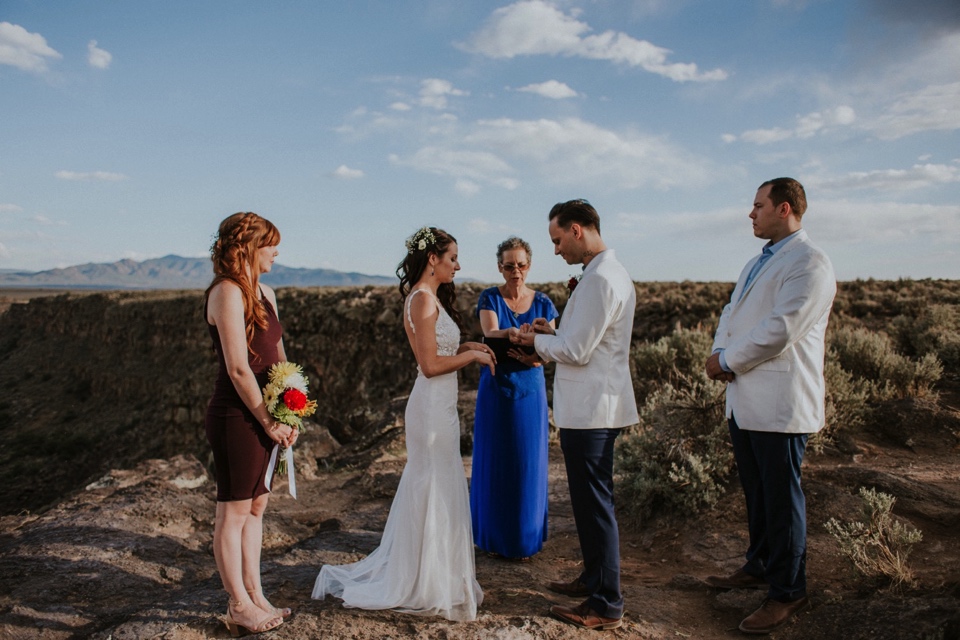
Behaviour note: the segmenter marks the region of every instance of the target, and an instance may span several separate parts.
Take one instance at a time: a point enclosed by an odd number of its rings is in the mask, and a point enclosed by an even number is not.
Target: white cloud
[[[556,184],[604,184],[627,189],[644,187],[665,188],[682,185],[689,186],[707,184],[711,179],[712,170],[706,160],[688,153],[661,138],[633,132],[618,133],[577,118],[528,120],[503,119],[479,121],[475,132],[465,137],[466,143],[492,149],[506,156],[528,160],[533,170],[539,172],[549,181]]]
[[[88,42],[88,62],[90,66],[101,69],[107,69],[110,65],[112,61],[112,55],[105,50],[98,48],[96,39]]]
[[[9,251],[5,245],[0,241],[0,259],[8,259],[12,256]]]
[[[960,182],[960,167],[940,164],[918,164],[906,170],[891,169],[862,172],[852,172],[836,178],[805,178],[804,183],[825,192],[847,191],[853,189],[865,189],[881,191],[901,191],[932,188],[939,185]]]
[[[432,78],[421,81],[421,85],[419,105],[440,110],[447,108],[447,96],[468,96],[468,92],[454,88],[450,81]]]
[[[0,214],[5,213],[17,213],[23,211],[22,207],[14,204],[4,203],[0,203]]]
[[[543,55],[576,57],[613,62],[643,69],[679,82],[726,80],[728,73],[720,68],[702,73],[694,63],[668,63],[667,58],[671,51],[644,40],[638,40],[622,32],[607,31],[597,35],[583,35],[592,30],[590,26],[563,12],[553,4],[544,0],[523,0],[494,11],[484,26],[460,48],[494,58],[511,58],[522,55]]]
[[[832,109],[810,113],[802,116],[798,116],[796,124],[791,130],[778,127],[769,129],[758,129],[746,131],[739,135],[739,139],[756,144],[766,144],[794,138],[804,139],[812,137],[817,134],[852,125],[856,120],[856,114],[852,106],[842,105]],[[724,140],[730,142],[737,138],[730,134],[725,134]]]
[[[866,125],[869,130],[883,140],[892,140],[923,131],[950,131],[960,129],[960,82],[946,84],[930,85],[916,91],[906,92],[900,95],[886,108],[886,112]]]
[[[365,174],[362,170],[349,168],[345,165],[341,165],[331,173],[337,179],[347,180],[363,178]]]
[[[64,170],[56,172],[55,176],[60,179],[71,181],[96,181],[113,182],[126,180],[127,176],[123,174],[103,171],[85,172],[79,172]]]
[[[26,31],[23,27],[6,22],[0,22],[0,64],[7,64],[18,68],[22,70],[41,73],[47,70],[47,64],[50,59],[59,59],[63,56],[47,44],[45,38],[39,34]]]
[[[794,136],[793,131],[779,128],[774,128],[770,129],[759,129],[746,131],[740,135],[740,139],[744,141],[756,144],[767,144],[788,139]]]
[[[464,178],[460,178],[455,181],[454,188],[460,194],[467,196],[473,196],[480,192],[482,186],[472,181]]]
[[[458,181],[456,187],[461,192],[472,192],[470,183],[479,184],[484,183],[511,190],[519,187],[519,181],[508,175],[513,172],[511,166],[494,154],[483,151],[456,150],[430,146],[422,148],[409,158],[401,158],[395,155],[390,156],[391,162],[401,166],[407,166],[417,170],[437,175],[453,177]]]
[[[43,215],[36,215],[32,217],[32,220],[44,226],[51,226],[55,223],[51,219]]]
[[[397,101],[391,104],[388,108],[398,111],[408,111],[412,109],[410,105],[406,103]]]
[[[547,98],[556,99],[563,99],[575,97],[579,95],[577,92],[564,83],[554,80],[551,80],[541,83],[527,85],[516,90],[519,91],[533,93]]]
[[[851,243],[876,242],[898,242],[921,236],[928,238],[933,243],[956,243],[960,235],[960,206],[885,202],[867,204],[859,200],[837,200],[811,203],[810,209],[815,216],[818,236],[824,238],[839,239]]]

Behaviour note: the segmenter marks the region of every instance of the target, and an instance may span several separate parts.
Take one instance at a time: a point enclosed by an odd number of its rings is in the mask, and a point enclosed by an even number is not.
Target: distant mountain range
[[[209,258],[189,258],[173,255],[139,262],[127,259],[112,263],[92,263],[36,272],[0,270],[0,287],[37,288],[151,289],[205,289],[212,280],[212,264]],[[262,277],[263,282],[275,287],[286,286],[328,286],[387,285],[397,283],[397,278],[324,269],[291,268],[275,263],[271,271]]]

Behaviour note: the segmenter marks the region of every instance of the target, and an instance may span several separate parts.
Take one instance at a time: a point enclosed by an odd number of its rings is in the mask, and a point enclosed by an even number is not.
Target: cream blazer
[[[616,259],[613,250],[607,249],[596,256],[586,267],[564,310],[555,335],[538,335],[535,339],[535,349],[544,359],[556,362],[553,399],[554,423],[560,428],[579,429],[602,428],[619,428],[638,423],[639,419],[629,366],[629,358],[636,301],[635,287],[628,273]]]
[[[833,267],[828,257],[809,241],[806,231],[801,229],[765,263],[744,292],[744,283],[759,255],[744,267],[728,304],[723,308],[712,349],[723,349],[726,364],[737,376],[726,388],[726,416],[735,415],[738,427],[745,430],[789,433],[815,433],[825,425],[825,385],[824,381],[825,333],[837,286]]]

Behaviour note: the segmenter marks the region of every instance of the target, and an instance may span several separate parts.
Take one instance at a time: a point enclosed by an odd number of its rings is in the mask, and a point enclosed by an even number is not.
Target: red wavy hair
[[[255,326],[265,330],[268,325],[266,309],[260,301],[259,281],[260,267],[258,250],[263,247],[278,245],[281,237],[278,229],[269,221],[253,212],[239,212],[228,217],[222,221],[210,250],[213,264],[214,278],[205,293],[206,297],[217,284],[226,281],[233,282],[241,289],[244,307],[244,320],[248,350],[253,338]]]

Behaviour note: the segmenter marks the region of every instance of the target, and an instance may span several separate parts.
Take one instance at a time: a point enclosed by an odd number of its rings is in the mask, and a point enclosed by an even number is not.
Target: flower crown
[[[424,226],[414,233],[406,242],[406,246],[408,253],[412,253],[417,250],[423,251],[430,245],[436,245],[437,241],[435,236],[429,227]]]

